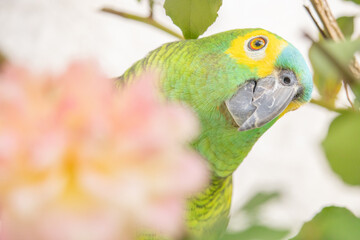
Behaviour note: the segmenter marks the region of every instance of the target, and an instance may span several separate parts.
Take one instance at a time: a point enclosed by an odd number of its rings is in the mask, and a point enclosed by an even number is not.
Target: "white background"
[[[162,44],[176,39],[169,35],[149,26],[98,11],[103,5],[144,15],[147,11],[146,4],[139,4],[133,0],[0,0],[0,48],[13,62],[27,66],[36,71],[49,70],[59,72],[72,60],[94,58],[100,63],[105,73],[110,76],[120,75],[137,60],[144,57],[146,53]],[[283,194],[280,201],[274,201],[263,209],[262,216],[265,223],[276,226],[290,227],[294,235],[304,222],[310,219],[324,206],[331,205],[346,206],[360,217],[360,188],[347,186],[332,172],[328,165],[320,145],[326,134],[329,123],[337,115],[322,108],[309,104],[296,111],[288,114],[279,121],[257,142],[252,151],[236,172],[235,177],[233,212],[254,194],[261,190],[280,190]],[[209,35],[223,31],[238,28],[260,27],[278,34],[294,44],[308,60],[307,54],[310,42],[303,37],[303,32],[307,32],[316,38],[317,34],[314,25],[302,7],[303,0],[224,0],[218,19],[208,30],[205,35]],[[360,8],[354,4],[337,0],[328,0],[336,16],[358,14]],[[165,25],[178,30],[160,7],[156,7],[156,18]],[[242,216],[237,216],[230,222],[231,228],[238,228],[244,225]],[[343,92],[338,106],[346,105]],[[356,28],[359,35],[360,25],[358,20]]]

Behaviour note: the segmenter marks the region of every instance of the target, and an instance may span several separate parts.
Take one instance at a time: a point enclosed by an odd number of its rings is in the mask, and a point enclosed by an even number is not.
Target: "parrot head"
[[[179,78],[190,84],[179,85],[173,84],[173,86],[186,86],[186,89],[182,88],[177,97],[189,103],[198,114],[202,127],[201,134],[194,144],[195,148],[208,159],[214,172],[220,176],[228,176],[239,166],[259,137],[266,131],[281,117],[288,112],[296,109],[310,100],[313,86],[311,73],[301,53],[292,45],[277,35],[262,29],[240,29],[221,33],[194,41],[195,46],[192,54],[197,55],[191,59],[191,63]]]
[[[306,102],[310,100],[312,89],[312,77],[308,67],[299,51],[292,45],[278,36],[262,29],[248,31],[231,41],[230,46],[225,52],[231,58],[237,62],[243,70],[245,68],[251,73],[242,82],[232,96],[225,101],[228,110],[237,126],[239,131],[244,131],[260,127],[271,121],[275,118],[283,116],[287,112],[296,109]]]

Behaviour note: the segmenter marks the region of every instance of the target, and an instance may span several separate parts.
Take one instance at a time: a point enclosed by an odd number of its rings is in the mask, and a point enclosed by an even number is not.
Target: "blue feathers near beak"
[[[244,131],[260,127],[264,125],[272,120],[282,113],[289,104],[302,90],[301,86],[299,84],[295,74],[289,70],[280,70],[272,72],[274,73],[258,80],[250,80],[243,84],[233,96],[225,102],[228,109],[234,120],[239,127],[238,131]]]

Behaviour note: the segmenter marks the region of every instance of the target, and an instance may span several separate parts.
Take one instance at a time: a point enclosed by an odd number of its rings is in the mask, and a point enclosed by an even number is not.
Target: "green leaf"
[[[242,210],[248,213],[249,214],[258,212],[259,208],[270,201],[271,200],[278,198],[279,198],[280,194],[281,193],[275,192],[262,192],[258,193],[253,197],[246,203],[244,205],[241,210]]]
[[[319,213],[309,222],[305,223],[301,230],[299,234],[291,240],[360,240],[360,219],[355,216],[350,211],[345,208],[335,207],[326,207]]]
[[[219,9],[222,4],[222,0],[165,0],[164,6],[166,13],[178,27],[182,30],[183,34],[186,39],[196,39],[199,35],[203,34],[210,25],[215,21],[217,17],[217,13]]]
[[[343,16],[341,17],[340,17],[336,20],[339,26],[345,37],[345,38],[350,39],[354,31],[354,16]]]
[[[357,39],[353,41],[341,41],[343,42],[336,43],[332,41],[324,41],[324,47],[331,53],[341,62],[347,65],[349,64],[353,57],[356,52],[360,51],[360,39]]]
[[[309,56],[312,66],[314,70],[314,82],[319,92],[322,97],[322,100],[333,106],[337,95],[341,87],[341,83],[342,75],[339,68],[332,63],[323,53],[319,48],[314,45],[309,49]],[[328,53],[334,57],[340,65],[344,66],[346,70],[355,53],[360,50],[360,40],[358,39],[353,41],[346,41],[338,43],[331,41],[326,41],[324,40],[317,43],[322,45]]]
[[[314,71],[313,80],[316,87],[318,91],[321,96],[322,100],[331,106],[334,106],[336,98],[340,90],[342,85],[339,73],[319,50],[319,49],[312,45],[309,50],[309,55],[310,61]]]
[[[220,239],[223,240],[279,240],[284,238],[289,232],[286,230],[282,230],[269,228],[264,226],[252,226],[241,232],[233,233],[227,233]]]
[[[344,114],[343,114],[334,119],[330,126],[326,137],[322,144],[324,150],[327,158],[333,171],[339,175],[346,183],[354,185],[360,185],[360,113],[356,112],[349,112]]]
[[[351,1],[355,3],[360,5],[360,0],[344,0],[347,1]]]

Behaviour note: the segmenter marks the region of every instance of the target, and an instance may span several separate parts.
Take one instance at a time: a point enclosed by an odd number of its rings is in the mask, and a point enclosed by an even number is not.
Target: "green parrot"
[[[138,61],[119,78],[119,84],[130,82],[147,70],[161,69],[159,87],[168,100],[185,102],[196,112],[201,124],[201,133],[191,145],[209,162],[211,170],[211,181],[209,185],[204,191],[188,200],[187,225],[189,233],[199,239],[217,239],[222,231],[226,229],[232,197],[232,174],[247,155],[259,137],[287,112],[295,109],[310,100],[312,91],[312,76],[308,67],[300,53],[295,47],[280,37],[263,29],[237,29],[194,40],[184,40],[165,44],[149,53],[146,57]]]

